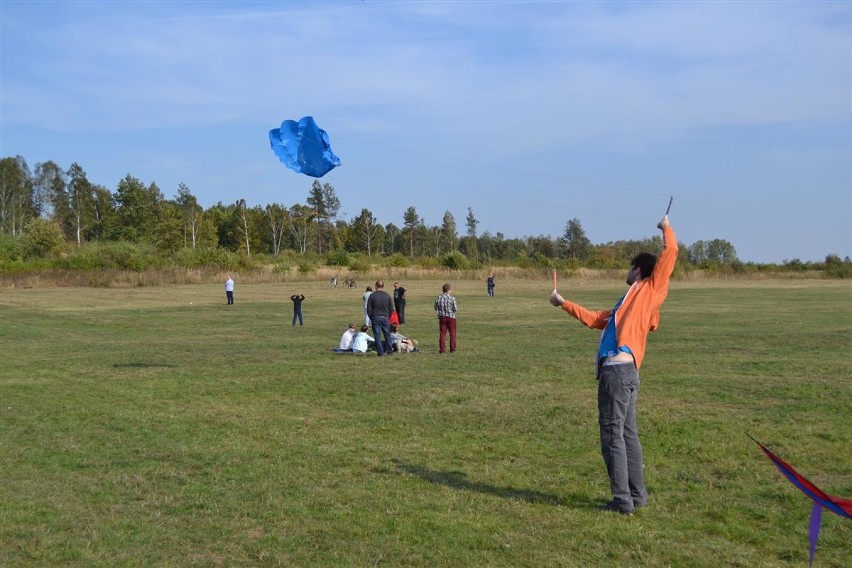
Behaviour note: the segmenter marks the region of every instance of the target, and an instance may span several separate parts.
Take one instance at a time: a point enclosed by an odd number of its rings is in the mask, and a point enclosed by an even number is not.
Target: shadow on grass
[[[458,490],[464,490],[537,504],[539,503],[560,506],[567,506],[581,508],[592,508],[598,506],[585,496],[577,495],[569,495],[565,497],[529,489],[523,489],[511,487],[501,487],[469,480],[464,472],[456,471],[443,471],[431,469],[425,466],[406,463],[397,459],[393,459],[398,472],[410,474],[428,482],[443,485]]]
[[[113,365],[113,368],[137,368],[141,369],[152,368],[172,368],[176,367],[176,365],[164,363],[155,363],[133,362],[127,363],[117,363]]]

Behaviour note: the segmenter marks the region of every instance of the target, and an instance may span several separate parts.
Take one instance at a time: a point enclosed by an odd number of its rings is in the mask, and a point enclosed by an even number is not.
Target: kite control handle
[[[668,217],[673,201],[673,196],[670,197],[667,208],[664,216],[662,220],[657,224],[657,228],[662,229],[664,228],[664,222],[667,226],[668,222]]]

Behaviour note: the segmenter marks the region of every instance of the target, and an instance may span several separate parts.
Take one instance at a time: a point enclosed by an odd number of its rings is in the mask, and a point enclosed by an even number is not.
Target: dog
[[[407,338],[403,338],[405,339],[397,340],[395,343],[396,350],[400,353],[410,353],[418,351],[417,344],[418,346],[418,341],[413,339]]]

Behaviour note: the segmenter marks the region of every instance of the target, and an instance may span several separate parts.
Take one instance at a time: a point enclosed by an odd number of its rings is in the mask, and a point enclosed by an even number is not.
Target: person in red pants
[[[457,306],[456,298],[451,295],[452,287],[450,283],[445,283],[442,288],[442,293],[435,301],[434,308],[438,314],[439,324],[439,353],[446,353],[446,337],[448,332],[450,339],[450,353],[454,353],[457,348],[457,324],[456,320]]]

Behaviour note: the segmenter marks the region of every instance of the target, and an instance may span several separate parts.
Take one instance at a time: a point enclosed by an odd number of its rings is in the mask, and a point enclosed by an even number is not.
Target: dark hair
[[[652,274],[657,260],[657,256],[646,252],[644,252],[635,256],[631,261],[631,267],[640,269],[641,278],[647,278]]]
[[[444,285],[443,283],[442,289],[443,293],[448,293],[451,289],[451,284],[447,283],[445,283]]]

